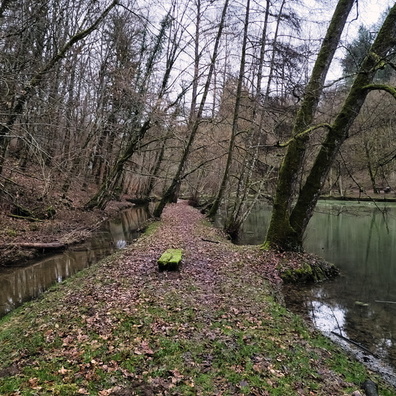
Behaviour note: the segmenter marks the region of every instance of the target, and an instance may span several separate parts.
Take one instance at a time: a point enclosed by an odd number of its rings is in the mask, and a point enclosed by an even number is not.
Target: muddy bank
[[[84,178],[76,177],[71,179],[66,192],[64,175],[54,170],[50,181],[40,177],[42,169],[32,165],[28,172],[19,172],[18,164],[11,161],[8,165],[2,179],[2,185],[0,191],[0,265],[7,265],[22,264],[32,258],[39,256],[47,250],[46,246],[69,246],[84,241],[107,219],[115,216],[122,209],[134,205],[127,201],[127,197],[121,197],[119,201],[111,201],[104,210],[96,210],[88,211],[84,210],[84,206],[92,196],[96,193],[98,186]],[[28,244],[41,244],[41,248],[28,248]]]

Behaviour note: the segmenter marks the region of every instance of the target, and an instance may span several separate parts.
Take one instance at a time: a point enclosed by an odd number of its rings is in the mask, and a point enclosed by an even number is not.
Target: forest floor
[[[160,221],[151,224],[146,233],[130,246],[47,291],[37,300],[24,305],[0,320],[0,394],[5,395],[97,395],[101,396],[150,395],[350,395],[360,388],[360,383],[369,378],[379,384],[381,396],[396,394],[387,385],[325,338],[313,330],[299,317],[286,310],[279,292],[280,283],[278,268],[299,265],[294,256],[262,251],[258,247],[235,246],[218,230],[211,226],[199,211],[181,202],[167,206]],[[158,272],[157,260],[164,250],[170,248],[183,249],[183,259],[181,269],[175,272]]]

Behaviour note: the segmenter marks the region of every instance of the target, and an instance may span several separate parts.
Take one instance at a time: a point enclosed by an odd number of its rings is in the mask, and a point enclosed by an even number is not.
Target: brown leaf
[[[58,370],[58,373],[62,375],[66,375],[67,373],[71,371],[71,370],[66,369],[62,366],[60,370]]]
[[[171,382],[174,384],[178,384],[184,377],[177,369],[173,370],[168,371],[172,374],[171,378]]]
[[[134,353],[138,355],[153,355],[154,353],[154,352],[149,346],[148,341],[144,340],[140,343],[140,345],[134,349]]]
[[[28,380],[29,386],[31,389],[38,390],[42,389],[42,387],[38,385],[38,378],[34,377],[35,378],[31,378]]]

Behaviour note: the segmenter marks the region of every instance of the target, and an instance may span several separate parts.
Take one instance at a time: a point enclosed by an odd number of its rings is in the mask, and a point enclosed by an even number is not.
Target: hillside
[[[0,204],[0,265],[20,264],[31,258],[41,254],[44,249],[36,249],[22,248],[19,244],[33,243],[42,244],[51,243],[68,245],[77,243],[82,241],[107,218],[114,215],[117,211],[131,205],[124,201],[117,202],[113,201],[108,204],[105,210],[95,210],[87,211],[83,209],[84,205],[95,192],[97,187],[77,177],[74,179],[66,193],[62,190],[65,180],[63,175],[59,174],[51,175],[46,179],[51,181],[46,183],[38,168],[33,167],[27,172],[18,172],[14,171],[1,179]]]

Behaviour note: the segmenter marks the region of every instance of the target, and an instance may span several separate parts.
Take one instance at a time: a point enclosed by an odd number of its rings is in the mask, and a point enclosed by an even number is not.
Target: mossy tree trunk
[[[293,134],[294,138],[290,143],[280,169],[271,221],[267,235],[267,244],[288,250],[300,250],[295,241],[299,238],[290,223],[290,216],[292,203],[294,199],[298,175],[298,170],[301,169],[307,145],[310,135],[302,133],[311,125],[322,92],[325,79],[339,42],[345,23],[355,1],[353,0],[340,0],[337,6],[329,26],[313,69],[311,77],[306,89],[302,104],[296,116],[293,129]]]
[[[294,137],[289,146],[280,172],[273,213],[265,245],[279,248],[285,250],[302,250],[302,244],[303,236],[316,204],[329,171],[342,144],[348,136],[348,131],[359,113],[369,91],[375,89],[381,89],[387,91],[396,97],[395,91],[388,87],[371,85],[377,70],[385,66],[387,54],[396,46],[396,4],[391,9],[367,56],[363,62],[341,110],[336,117],[332,125],[328,125],[328,132],[309,174],[297,198],[296,203],[292,209],[291,201],[295,198],[293,192],[295,186],[296,170],[301,168],[303,154],[305,151],[308,134],[303,133],[312,121],[315,104],[306,103],[311,100],[312,91],[308,90],[302,107],[296,119]],[[340,0],[327,34],[336,46],[338,40],[331,31],[333,24],[338,24],[339,28],[344,25],[348,13],[355,1]],[[330,54],[329,50],[324,50],[324,43],[318,58],[319,59],[323,51],[328,55],[323,58],[329,58]],[[341,13],[345,18],[341,21],[339,10],[344,9]],[[321,91],[321,87],[317,87],[317,94]],[[317,60],[313,74],[318,63]],[[308,110],[303,110],[306,105]]]

